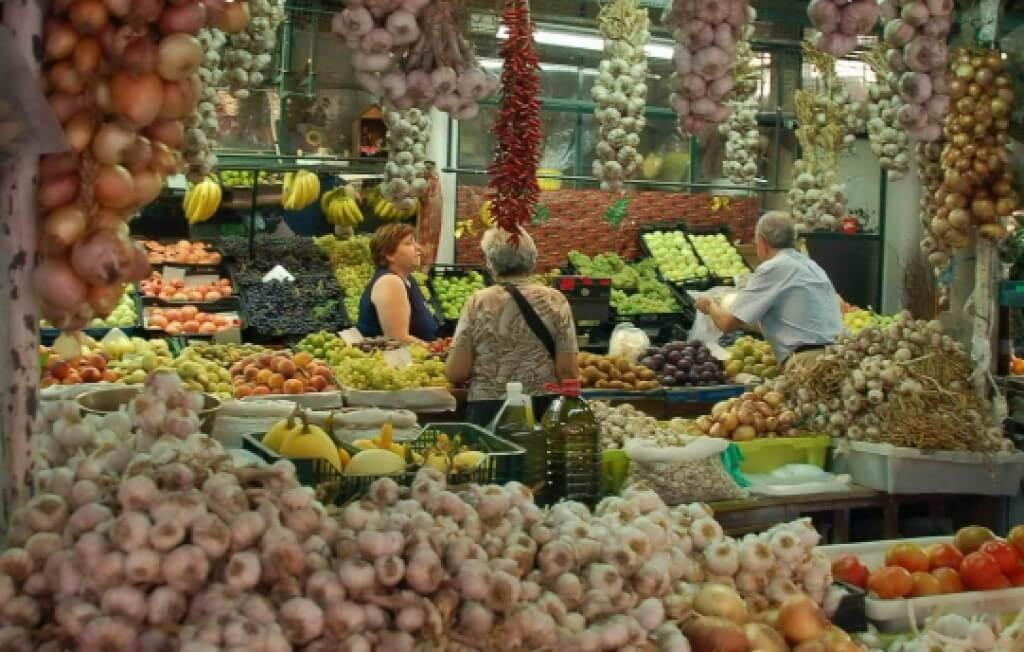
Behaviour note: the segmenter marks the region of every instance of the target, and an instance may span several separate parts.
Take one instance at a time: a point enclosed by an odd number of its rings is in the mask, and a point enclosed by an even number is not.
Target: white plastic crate
[[[1004,589],[985,591],[969,591],[953,594],[884,600],[867,596],[865,603],[865,610],[868,620],[884,633],[903,633],[911,631],[911,618],[920,627],[933,612],[960,614],[966,617],[985,614],[1015,614],[1024,608],[1024,586]],[[821,547],[822,552],[832,561],[843,555],[856,555],[871,571],[884,565],[885,552],[896,543],[911,542],[923,547],[936,543],[953,543],[951,536],[893,540],[826,546]]]
[[[931,451],[865,442],[850,442],[848,450],[844,453],[847,471],[858,485],[893,494],[923,494],[932,493],[947,494],[1014,495],[1018,493],[1024,472],[1024,452],[988,454],[946,451]]]

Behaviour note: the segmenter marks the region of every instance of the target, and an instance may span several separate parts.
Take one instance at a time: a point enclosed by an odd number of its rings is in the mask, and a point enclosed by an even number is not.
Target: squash
[[[390,450],[374,449],[367,449],[361,451],[354,456],[345,468],[346,475],[392,475],[404,472],[406,465],[403,458]]]
[[[295,459],[322,459],[326,460],[339,471],[343,471],[343,465],[336,445],[329,435],[320,427],[304,422],[301,428],[285,440],[280,449],[280,453],[284,456]]]

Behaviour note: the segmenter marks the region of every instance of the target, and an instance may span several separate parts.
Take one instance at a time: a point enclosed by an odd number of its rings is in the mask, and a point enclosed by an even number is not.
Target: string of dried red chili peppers
[[[494,159],[488,168],[490,195],[493,203],[491,211],[499,227],[509,232],[514,240],[518,238],[518,227],[529,223],[533,208],[540,196],[536,175],[540,157],[541,130],[539,93],[540,87],[539,60],[533,45],[533,29],[526,0],[508,0],[502,18],[509,35],[500,50],[504,63],[501,77],[502,93],[499,105],[500,112],[493,129],[497,144]]]

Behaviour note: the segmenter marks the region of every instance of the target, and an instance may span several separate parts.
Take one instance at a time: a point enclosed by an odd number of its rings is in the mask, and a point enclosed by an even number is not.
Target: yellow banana
[[[203,222],[211,218],[216,212],[220,205],[222,196],[220,185],[214,180],[208,178],[191,187],[186,193],[183,203],[183,207],[187,221],[191,224]]]

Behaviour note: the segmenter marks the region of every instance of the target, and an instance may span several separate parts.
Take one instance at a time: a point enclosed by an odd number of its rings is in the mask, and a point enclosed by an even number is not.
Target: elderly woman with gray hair
[[[696,308],[709,316],[721,332],[728,333],[740,328],[759,329],[771,346],[779,365],[784,366],[813,360],[844,328],[840,312],[839,298],[827,275],[819,265],[795,249],[798,234],[795,224],[787,212],[769,211],[759,219],[755,232],[755,245],[758,258],[762,261],[728,309],[709,297],[703,296],[694,301]]]
[[[490,228],[483,236],[481,245],[486,263],[496,281],[495,285],[475,292],[464,305],[453,340],[447,363],[446,376],[454,385],[469,384],[466,420],[481,425],[487,425],[499,409],[505,397],[506,383],[521,382],[525,393],[533,396],[545,393],[544,384],[577,378],[577,345],[574,322],[568,301],[558,290],[533,282],[529,278],[536,265],[537,251],[532,238],[522,229],[516,246],[505,231]]]

